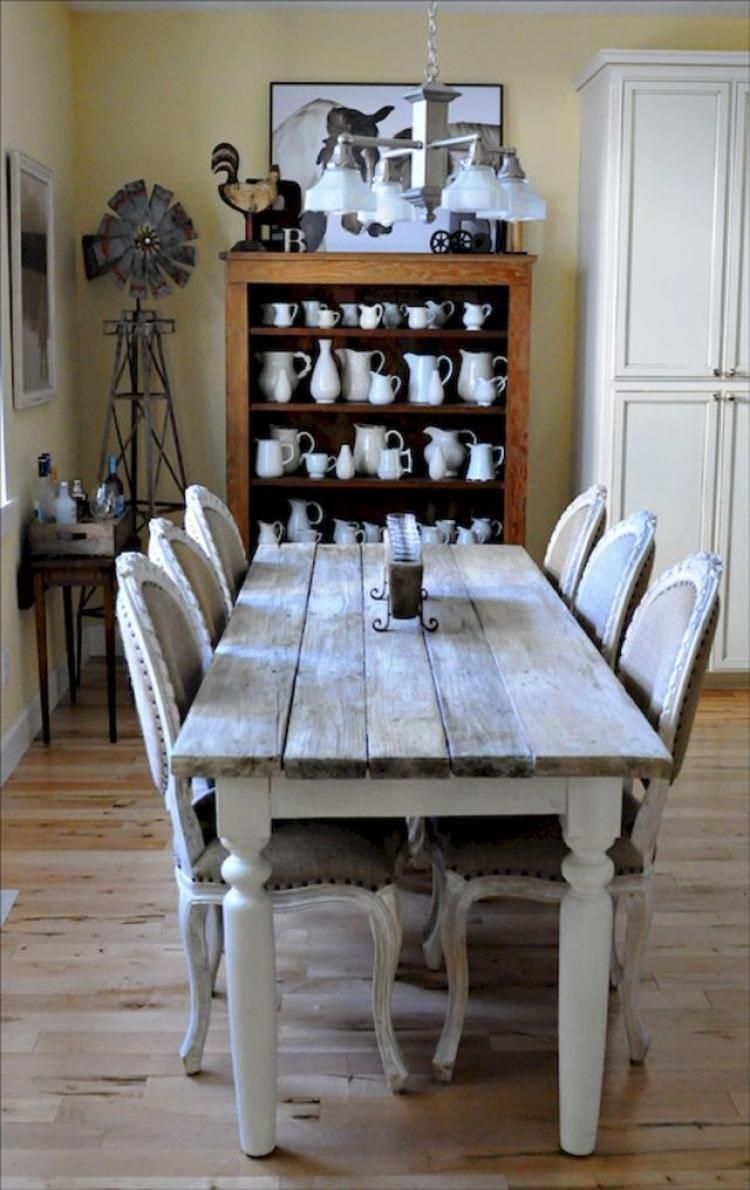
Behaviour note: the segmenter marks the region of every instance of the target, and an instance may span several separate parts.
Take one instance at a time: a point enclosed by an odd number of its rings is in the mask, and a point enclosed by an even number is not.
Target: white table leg
[[[569,887],[561,906],[559,930],[559,997],[558,1014],[560,1141],[562,1150],[581,1157],[594,1151],[598,1125],[606,1039],[609,964],[613,916],[612,903],[606,889],[615,868],[606,853],[619,830],[621,807],[621,781],[587,779],[569,782],[568,807],[563,826],[565,840],[572,852],[563,860],[562,871]]]
[[[277,1061],[277,1028],[275,982],[275,953],[271,897],[263,887],[271,871],[269,863],[259,854],[270,838],[270,804],[268,780],[220,779],[217,784],[218,833],[230,853],[221,871],[230,888],[224,900],[225,955],[231,1049],[241,1147],[247,1155],[259,1157],[272,1152],[276,1142]]]

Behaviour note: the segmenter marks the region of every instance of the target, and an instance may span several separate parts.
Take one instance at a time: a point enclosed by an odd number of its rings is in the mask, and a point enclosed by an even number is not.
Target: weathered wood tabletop
[[[670,756],[526,552],[517,546],[435,546],[424,550],[425,612],[440,621],[435,634],[422,633],[416,621],[392,621],[388,632],[376,632],[371,625],[384,611],[372,595],[383,583],[383,547],[288,545],[259,548],[211,668],[175,746],[173,770],[184,775],[257,776],[282,773],[291,778],[314,778],[566,775],[661,775],[669,771]]]
[[[595,1147],[605,1050],[612,907],[607,888],[614,867],[607,853],[620,828],[623,777],[668,774],[671,763],[667,750],[524,550],[513,546],[435,546],[424,550],[425,615],[439,620],[435,633],[424,632],[417,621],[397,621],[384,633],[372,628],[385,609],[371,594],[383,588],[383,547],[282,545],[259,548],[206,677],[175,744],[171,767],[180,774],[215,777],[219,833],[230,854],[222,870],[230,888],[223,902],[227,987],[240,1142],[245,1153],[258,1157],[274,1149],[276,1134],[276,1006],[272,906],[264,887],[270,868],[264,853],[275,817],[558,814],[569,851],[560,870],[569,888],[561,904],[559,964],[559,1099],[561,1147],[574,1155],[589,1154]]]

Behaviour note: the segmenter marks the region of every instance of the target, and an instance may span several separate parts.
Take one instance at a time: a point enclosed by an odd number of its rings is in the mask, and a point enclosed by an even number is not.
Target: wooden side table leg
[[[115,674],[115,621],[114,598],[114,573],[110,571],[103,576],[102,582],[105,629],[108,709],[109,715],[109,736],[110,742],[117,742],[116,707]]]
[[[40,698],[41,708],[43,742],[49,745],[50,739],[49,699],[48,692],[48,667],[46,629],[46,603],[45,599],[46,587],[43,574],[35,572],[33,581],[34,591],[35,616]]]
[[[75,651],[73,629],[72,592],[70,587],[64,585],[63,590],[64,620],[69,687],[70,700],[73,705],[76,701],[76,691],[77,679],[76,674]]]

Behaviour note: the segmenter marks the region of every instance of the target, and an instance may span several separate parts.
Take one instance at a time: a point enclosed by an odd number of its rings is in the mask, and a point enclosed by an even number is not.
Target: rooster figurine
[[[280,172],[277,165],[272,165],[266,179],[247,179],[242,183],[238,177],[239,153],[233,145],[227,142],[222,142],[214,147],[211,157],[211,168],[214,173],[226,173],[226,180],[218,186],[218,193],[224,203],[244,215],[246,240],[243,247],[260,247],[254,242],[253,225],[253,215],[271,208],[279,193]]]

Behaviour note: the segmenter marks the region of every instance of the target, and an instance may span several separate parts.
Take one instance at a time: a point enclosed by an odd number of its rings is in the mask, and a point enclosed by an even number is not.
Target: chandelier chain
[[[437,11],[438,5],[437,0],[431,0],[428,4],[428,27],[427,60],[425,75],[427,83],[431,83],[437,80],[439,73],[437,54]]]

